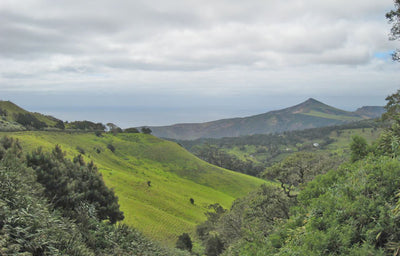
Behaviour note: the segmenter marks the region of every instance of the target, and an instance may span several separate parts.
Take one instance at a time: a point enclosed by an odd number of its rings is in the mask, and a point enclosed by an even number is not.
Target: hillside
[[[18,139],[24,147],[32,150],[39,146],[43,147],[45,151],[50,151],[57,143],[66,152],[69,158],[83,152],[86,162],[93,160],[102,174],[107,186],[114,188],[116,194],[119,198],[121,209],[125,215],[124,223],[131,225],[150,237],[171,245],[175,243],[177,236],[184,232],[193,233],[195,225],[204,220],[208,205],[218,202],[227,209],[235,198],[246,194],[265,182],[259,179],[230,171],[211,165],[197,158],[175,143],[159,139],[151,135],[137,134],[120,134],[116,135],[106,134],[100,137],[92,133],[75,133],[40,131],[5,133],[0,135],[7,135]],[[190,198],[194,198],[194,204],[190,203]]]
[[[60,120],[50,116],[46,116],[42,114],[38,113],[30,112],[18,106],[10,101],[0,101],[0,130],[26,130],[30,126],[34,128],[55,127]]]
[[[238,118],[226,119],[203,123],[179,124],[168,126],[151,127],[153,134],[159,137],[174,139],[189,140],[200,138],[210,138],[233,137],[256,134],[264,134],[320,127],[341,124],[366,118],[367,116],[352,112],[341,110],[327,105],[311,98],[306,101],[295,106],[280,110],[268,112],[263,114],[248,117]]]
[[[364,117],[365,118],[376,118],[381,117],[382,114],[386,112],[385,108],[380,106],[365,106],[356,110],[355,113],[356,113]]]

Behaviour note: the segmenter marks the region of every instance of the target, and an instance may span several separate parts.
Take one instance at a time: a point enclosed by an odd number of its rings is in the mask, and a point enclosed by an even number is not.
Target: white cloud
[[[255,95],[314,94],[327,95],[367,93],[394,91],[398,86],[398,67],[389,60],[375,58],[376,54],[393,50],[399,44],[388,40],[389,26],[383,15],[393,7],[393,0],[334,0],[242,1],[238,0],[202,1],[191,0],[117,1],[33,0],[21,1],[3,0],[0,4],[0,92],[31,91],[73,92],[78,91],[121,91],[128,94],[160,92],[190,95]]]

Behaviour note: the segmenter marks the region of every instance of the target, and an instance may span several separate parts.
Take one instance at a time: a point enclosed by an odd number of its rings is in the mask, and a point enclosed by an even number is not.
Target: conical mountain
[[[341,110],[325,104],[317,100],[310,98],[303,103],[284,109],[247,117],[239,118],[225,119],[203,123],[197,123],[177,124],[170,126],[151,127],[154,135],[161,137],[175,139],[181,139],[188,140],[202,138],[210,138],[233,137],[256,134],[264,134],[320,127],[341,124],[348,122],[355,121],[363,119],[363,117],[357,113]]]

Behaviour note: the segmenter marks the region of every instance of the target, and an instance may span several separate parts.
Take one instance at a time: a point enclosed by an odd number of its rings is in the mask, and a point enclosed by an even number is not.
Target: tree
[[[263,177],[270,179],[274,179],[280,182],[281,187],[285,193],[289,197],[295,197],[297,196],[294,192],[298,186],[313,179],[316,175],[325,172],[334,166],[334,159],[329,159],[321,155],[309,152],[299,152],[289,156],[281,162],[269,167],[263,175]]]
[[[106,124],[110,132],[114,134],[115,136],[117,133],[121,133],[122,131],[122,129],[116,125],[112,123],[108,123]]]
[[[110,142],[107,146],[108,149],[114,153],[115,152],[115,148]]]
[[[124,219],[123,212],[119,210],[118,198],[115,194],[113,190],[108,188],[105,184],[101,175],[93,162],[86,164],[83,159],[82,154],[75,157],[73,161],[65,158],[65,153],[57,145],[50,154],[42,152],[41,148],[27,155],[27,165],[36,171],[37,181],[43,185],[45,194],[53,203],[57,208],[62,209],[65,216],[70,217],[75,217],[75,210],[84,202],[95,206],[98,220],[109,220],[112,224]]]
[[[218,233],[221,240],[225,245],[225,247],[229,247],[241,241],[261,241],[273,231],[276,223],[289,218],[289,208],[293,202],[293,200],[286,196],[280,188],[273,185],[262,184],[257,190],[251,192],[243,198],[236,199],[233,203],[230,211],[223,215],[215,228]],[[229,252],[227,255],[231,255]]]
[[[382,115],[382,119],[386,121],[391,123],[391,126],[385,129],[382,133],[379,139],[378,144],[378,149],[379,153],[395,157],[400,154],[400,90],[386,98],[387,103],[385,107],[387,112]]]
[[[224,249],[224,245],[220,238],[219,239],[218,235],[213,235],[211,236],[210,236],[206,243],[205,254],[208,256],[216,256],[220,255],[223,251]]]
[[[142,127],[141,130],[142,133],[145,134],[151,134],[152,132],[152,130],[148,127]]]
[[[7,110],[0,108],[0,116],[7,116]]]
[[[215,229],[215,227],[220,219],[226,211],[222,206],[217,203],[208,206],[208,209],[212,210],[205,213],[207,220],[196,227],[196,232],[198,236],[203,242],[207,241],[209,237],[211,232]]]
[[[354,162],[358,161],[358,160],[362,159],[366,156],[367,156],[369,152],[368,147],[367,141],[363,137],[356,135],[352,137],[352,140],[350,144],[351,154],[351,161]]]
[[[76,121],[69,123],[69,127],[73,129],[85,130],[94,131],[104,131],[106,127],[101,123],[96,123],[89,121],[86,120],[82,121]]]
[[[395,10],[391,10],[390,12],[386,13],[386,18],[390,21],[388,22],[393,24],[390,34],[389,39],[392,40],[396,40],[400,39],[400,0],[394,0],[395,4]],[[392,56],[394,61],[400,61],[400,51],[398,48],[393,54]]]
[[[127,128],[126,130],[125,128],[123,132],[128,133],[140,133],[138,129],[136,128]]]
[[[193,247],[191,239],[189,235],[190,234],[184,233],[178,237],[178,241],[176,243],[176,248],[183,250],[186,250],[190,252],[192,251],[192,247]]]
[[[63,121],[62,120],[58,120],[56,124],[55,123],[55,127],[60,129],[63,130],[65,129],[65,125]]]
[[[15,121],[19,123],[27,128],[32,129],[32,128],[37,129],[41,129],[47,127],[47,125],[46,123],[39,120],[33,115],[29,113],[17,113],[19,114],[15,114]]]

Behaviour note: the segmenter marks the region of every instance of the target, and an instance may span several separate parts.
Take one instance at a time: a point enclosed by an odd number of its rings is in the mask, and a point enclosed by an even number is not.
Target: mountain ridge
[[[260,114],[244,117],[229,118],[201,123],[183,123],[166,126],[150,126],[155,136],[171,139],[180,139],[189,140],[201,138],[210,138],[233,137],[256,134],[264,134],[312,128],[341,124],[348,122],[371,118],[373,114],[369,113],[367,115],[363,115],[356,112],[345,111],[328,105],[313,98],[310,98],[299,104],[279,110],[275,110]]]

